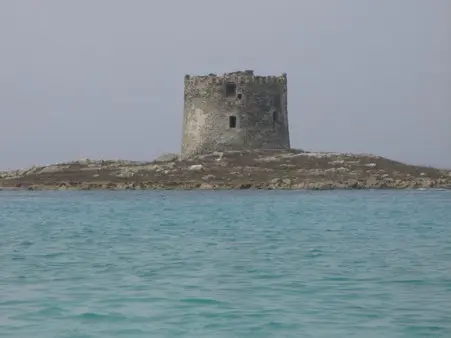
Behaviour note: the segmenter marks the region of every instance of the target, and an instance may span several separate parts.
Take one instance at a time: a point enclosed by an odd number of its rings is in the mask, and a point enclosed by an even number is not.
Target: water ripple
[[[438,191],[283,192],[279,191],[207,192],[137,192],[0,192],[0,336],[23,337],[297,337],[451,337],[451,199],[451,194]]]

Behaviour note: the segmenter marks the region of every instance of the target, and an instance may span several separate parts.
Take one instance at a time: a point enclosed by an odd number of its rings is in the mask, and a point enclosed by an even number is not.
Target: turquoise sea
[[[451,337],[451,191],[339,191],[317,192],[273,191],[214,191],[32,192],[4,192],[0,193],[0,337],[263,337]]]

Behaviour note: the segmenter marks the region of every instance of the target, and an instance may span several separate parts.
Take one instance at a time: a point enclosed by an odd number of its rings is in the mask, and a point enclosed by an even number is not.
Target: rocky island
[[[0,189],[56,189],[61,190],[74,189],[81,190],[104,189],[310,189],[316,190],[333,189],[375,189],[384,188],[401,189],[430,188],[451,189],[451,170],[408,165],[381,157],[365,154],[350,154],[323,152],[312,152],[292,149],[290,145],[287,97],[287,73],[277,76],[257,76],[251,69],[218,75],[213,74],[198,76],[186,75],[184,79],[184,106],[181,154],[168,154],[149,162],[117,160],[81,160],[0,173]]]
[[[82,160],[45,166],[35,166],[29,169],[0,172],[0,189],[26,189],[30,190],[51,189],[57,190],[128,189],[308,189],[316,190],[343,189],[409,189],[428,188],[451,189],[451,170],[408,165],[381,157],[367,154],[351,154],[320,152],[310,152],[299,150],[251,150],[245,151],[216,152],[209,154],[194,156],[188,159],[181,159],[177,154],[168,154],[149,162],[143,162],[119,160]]]

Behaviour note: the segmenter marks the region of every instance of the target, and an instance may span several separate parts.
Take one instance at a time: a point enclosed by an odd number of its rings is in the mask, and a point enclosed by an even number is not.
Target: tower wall
[[[217,151],[263,149],[285,149],[290,148],[287,107],[287,79],[286,74],[279,76],[254,76],[252,71],[227,73],[222,76],[211,75],[205,76],[185,76],[184,93],[184,115],[182,145],[182,158]],[[233,84],[235,84],[235,92],[233,92]]]

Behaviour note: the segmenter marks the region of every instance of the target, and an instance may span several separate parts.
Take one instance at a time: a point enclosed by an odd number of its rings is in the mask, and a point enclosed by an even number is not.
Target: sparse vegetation
[[[181,160],[174,154],[165,155],[152,162],[139,162],[115,160],[84,160],[6,172],[0,172],[0,187],[18,189],[161,189],[246,189],[250,188],[265,189],[341,189],[386,188],[400,189],[413,188],[434,188],[451,189],[451,170],[438,169],[427,167],[408,165],[381,157],[365,154],[349,154],[318,152],[306,152],[299,150],[257,150],[228,152],[197,156],[187,160]]]

